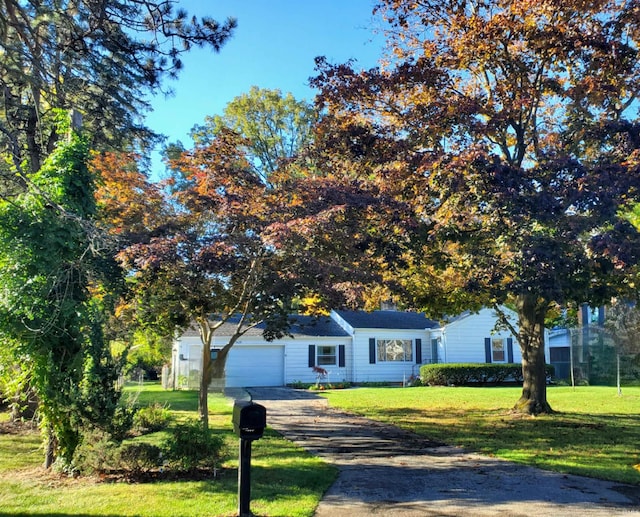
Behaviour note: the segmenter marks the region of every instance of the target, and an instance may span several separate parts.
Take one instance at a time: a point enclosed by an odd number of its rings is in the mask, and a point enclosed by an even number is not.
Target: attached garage
[[[271,345],[265,346],[235,345],[231,350],[227,358],[226,369],[226,387],[284,386],[284,346]]]

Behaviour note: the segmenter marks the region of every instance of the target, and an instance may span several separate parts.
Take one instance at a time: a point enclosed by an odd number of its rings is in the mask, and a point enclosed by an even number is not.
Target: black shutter
[[[416,363],[421,365],[422,361],[422,341],[419,337],[415,340],[416,348]]]
[[[341,367],[345,367],[345,345],[339,345],[338,348],[338,366]]]
[[[484,342],[485,346],[485,362],[487,363],[491,363],[492,361],[492,353],[491,342],[491,338],[485,338]]]
[[[314,367],[315,365],[315,345],[309,345],[308,350],[308,363],[309,367]]]
[[[509,363],[513,363],[514,359],[513,354],[513,340],[511,337],[507,338],[507,362]]]
[[[375,364],[376,362],[376,342],[375,338],[370,338],[369,341],[369,363],[371,364]]]
[[[431,342],[431,353],[432,357],[431,359],[432,363],[436,363],[436,365],[439,361],[438,356],[438,339],[432,339]]]

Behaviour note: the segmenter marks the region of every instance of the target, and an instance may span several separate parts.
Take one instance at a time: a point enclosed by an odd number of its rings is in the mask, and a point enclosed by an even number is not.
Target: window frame
[[[338,366],[338,345],[316,345],[315,349],[316,351],[316,358],[315,362],[316,366],[322,367],[329,366]],[[329,349],[333,349],[333,353],[320,353],[323,348]],[[333,357],[333,362],[323,362],[320,358],[330,358]]]
[[[491,340],[491,363],[507,363],[507,346],[506,339],[501,337],[492,337]],[[501,349],[497,349],[495,345],[499,341],[501,345]],[[500,358],[496,358],[496,353],[501,353],[502,357]]]
[[[390,339],[376,339],[376,362],[388,362],[392,363],[407,362],[413,362],[414,355],[413,344],[414,340],[410,339],[388,338]],[[393,354],[389,352],[388,347],[393,344],[402,346],[402,358],[398,359],[389,357],[394,357],[398,356],[398,353]]]

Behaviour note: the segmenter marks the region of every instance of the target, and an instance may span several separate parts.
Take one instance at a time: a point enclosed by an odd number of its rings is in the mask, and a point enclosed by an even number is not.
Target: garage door
[[[226,387],[232,387],[282,386],[284,382],[284,346],[239,346],[235,345],[231,350],[227,359],[226,370]]]

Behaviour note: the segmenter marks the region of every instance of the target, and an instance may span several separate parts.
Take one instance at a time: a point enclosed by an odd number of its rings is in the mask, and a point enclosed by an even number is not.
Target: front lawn
[[[74,479],[46,474],[39,468],[43,459],[38,431],[10,435],[7,428],[0,428],[0,515],[63,515],[161,517],[188,516],[235,516],[237,512],[237,483],[238,439],[232,432],[231,415],[233,401],[212,393],[209,398],[210,428],[224,435],[230,454],[217,478],[206,480],[171,480],[148,483],[105,482],[98,478],[84,478]],[[336,478],[337,470],[280,437],[268,428],[264,437],[252,444],[251,509],[257,516],[311,516],[323,494]],[[140,393],[136,386],[126,388],[125,396],[133,396],[141,407],[157,401],[168,405],[178,418],[195,417],[197,408],[197,392],[164,391],[156,384],[146,384]],[[154,440],[153,435],[147,435],[150,441]]]
[[[521,463],[557,471],[640,485],[640,387],[623,388],[623,395],[619,398],[614,387],[552,387],[548,388],[548,399],[556,414],[525,418],[509,412],[521,394],[521,388],[416,387],[412,388],[365,388],[324,392],[331,406],[389,423],[414,431],[431,439]]]

